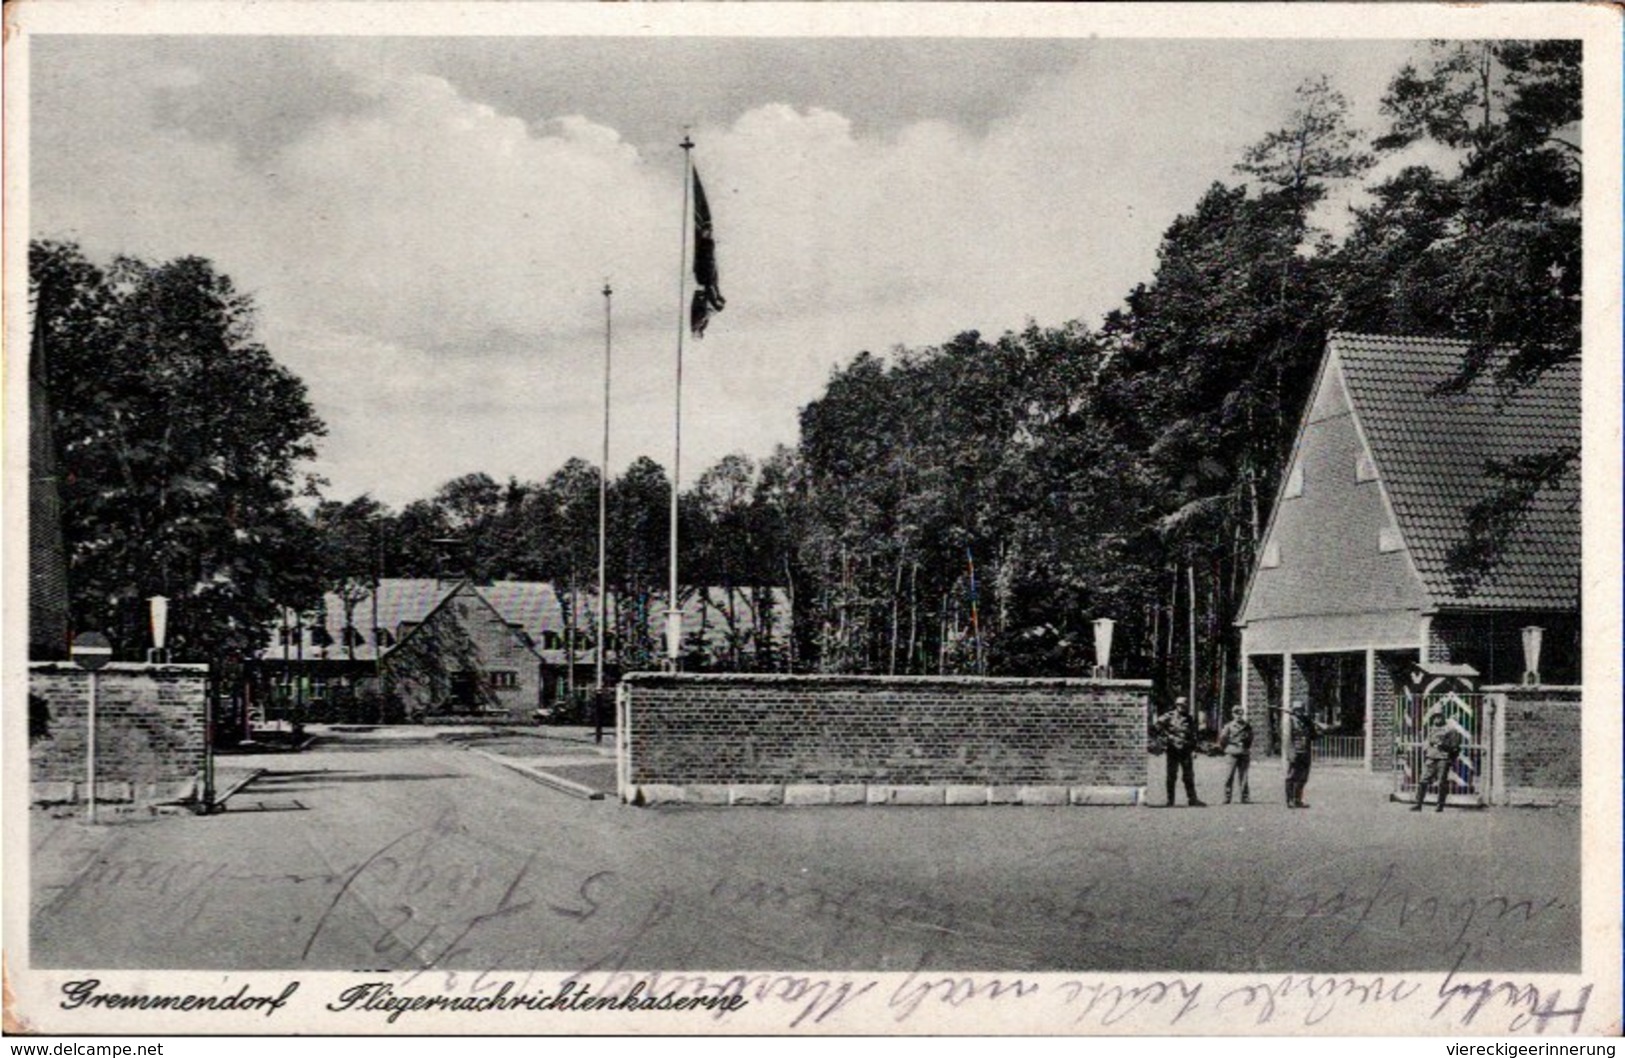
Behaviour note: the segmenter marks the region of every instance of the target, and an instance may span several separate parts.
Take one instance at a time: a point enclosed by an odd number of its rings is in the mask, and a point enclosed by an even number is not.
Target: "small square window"
[[[1379,551],[1385,553],[1395,552],[1403,549],[1405,545],[1402,537],[1397,527],[1387,526],[1380,529],[1378,543]]]
[[[1270,541],[1264,548],[1261,561],[1262,568],[1271,569],[1279,567],[1281,563],[1279,544]]]
[[[1304,479],[1302,463],[1295,463],[1289,473],[1286,484],[1284,494],[1285,498],[1295,498],[1303,495],[1304,489]]]

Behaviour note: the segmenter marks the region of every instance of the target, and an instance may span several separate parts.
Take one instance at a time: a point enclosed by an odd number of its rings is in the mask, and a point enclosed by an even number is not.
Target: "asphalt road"
[[[168,816],[91,826],[37,811],[31,816],[32,965],[44,967],[389,970],[411,969],[597,971],[619,968],[865,970],[1421,971],[1451,968],[1577,971],[1580,947],[1578,814],[1571,809],[1411,812],[1387,802],[1383,781],[1353,769],[1316,767],[1307,812],[1282,807],[1278,765],[1255,763],[1256,804],[1197,808],[639,808],[566,796],[482,756],[418,730],[338,735],[303,753],[242,761],[269,769],[212,817]],[[1218,761],[1199,761],[1199,784],[1211,802],[1219,799]]]

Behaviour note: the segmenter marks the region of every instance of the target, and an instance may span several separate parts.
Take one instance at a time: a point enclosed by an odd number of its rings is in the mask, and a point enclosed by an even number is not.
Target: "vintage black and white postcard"
[[[1620,21],[1594,5],[1255,5],[39,3],[5,12],[5,1031],[52,1034],[1071,1034],[1593,1036],[1620,1032]]]

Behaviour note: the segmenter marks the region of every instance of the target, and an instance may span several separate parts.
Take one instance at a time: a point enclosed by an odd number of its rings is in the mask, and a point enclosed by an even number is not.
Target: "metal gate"
[[[1442,711],[1446,724],[1462,734],[1463,748],[1452,769],[1449,799],[1452,803],[1480,805],[1487,803],[1490,785],[1490,769],[1492,761],[1490,712],[1486,695],[1456,687],[1408,689],[1399,697],[1395,727],[1396,747],[1396,792],[1401,800],[1414,800],[1418,778],[1423,772],[1428,729],[1427,719],[1434,710]]]

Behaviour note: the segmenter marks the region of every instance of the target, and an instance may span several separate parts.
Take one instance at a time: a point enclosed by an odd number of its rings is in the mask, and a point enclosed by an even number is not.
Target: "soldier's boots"
[[[1425,784],[1419,790],[1416,798],[1410,810],[1414,812],[1421,812],[1425,805],[1427,788]],[[1445,809],[1446,805],[1447,789],[1441,788],[1436,802],[1435,813],[1442,813]]]

